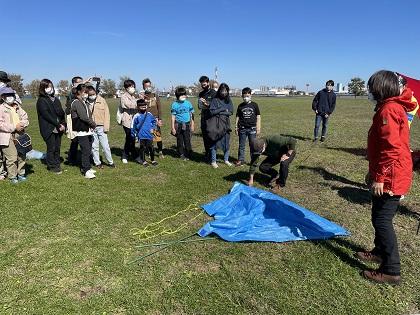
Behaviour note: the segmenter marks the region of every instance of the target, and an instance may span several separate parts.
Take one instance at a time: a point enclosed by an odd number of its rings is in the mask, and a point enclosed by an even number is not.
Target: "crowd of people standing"
[[[372,75],[368,82],[369,98],[375,105],[373,122],[368,134],[368,149],[369,171],[367,177],[372,196],[372,223],[375,230],[374,248],[370,251],[362,251],[355,254],[358,259],[379,264],[379,268],[373,271],[365,270],[363,276],[375,282],[400,284],[400,260],[397,241],[392,222],[400,201],[409,190],[412,178],[412,164],[409,140],[409,130],[412,119],[419,107],[411,90],[407,87],[404,78],[394,72],[383,70]],[[242,90],[242,101],[237,108],[234,127],[231,126],[231,116],[235,114],[229,87],[226,83],[222,83],[215,89],[206,75],[198,78],[202,89],[198,97],[198,108],[200,112],[200,124],[206,160],[213,168],[217,168],[217,150],[221,149],[223,153],[223,164],[234,166],[229,160],[231,134],[233,130],[239,138],[238,156],[235,166],[240,167],[245,164],[245,147],[248,140],[250,151],[249,185],[254,185],[254,176],[260,156],[265,156],[265,160],[260,163],[259,170],[269,176],[268,186],[276,192],[286,185],[290,163],[295,159],[297,143],[295,139],[276,134],[261,139],[261,114],[258,104],[252,100],[252,90],[247,87]],[[96,169],[104,168],[99,152],[102,147],[107,167],[114,168],[115,164],[111,152],[107,134],[110,128],[110,114],[107,102],[99,93],[100,78],[91,78],[87,80],[77,76],[72,79],[72,86],[64,108],[56,94],[54,85],[48,78],[40,81],[36,106],[40,133],[47,147],[45,162],[48,170],[56,174],[61,174],[61,139],[65,133],[71,142],[67,162],[72,165],[79,165],[82,175],[88,179],[96,178]],[[142,90],[138,92],[134,80],[126,80],[117,113],[117,121],[122,127],[125,139],[121,160],[124,165],[131,160],[145,166],[158,166],[155,155],[164,158],[161,128],[164,124],[160,99],[153,89],[151,79],[142,80]],[[8,178],[13,185],[26,180],[25,167],[25,155],[29,147],[25,130],[30,122],[17,93],[8,85],[10,81],[6,72],[0,71],[0,179]],[[186,88],[178,87],[175,91],[175,99],[170,108],[171,118],[170,124],[171,134],[176,137],[177,151],[180,158],[186,161],[190,159],[192,151],[191,136],[196,129],[194,107],[188,99]],[[314,142],[318,141],[319,128],[322,122],[321,142],[325,141],[328,122],[335,109],[336,97],[333,91],[334,81],[328,80],[324,89],[318,92],[312,102],[312,109],[315,113]],[[80,164],[78,160],[78,146],[81,153]],[[139,145],[139,151],[136,150],[136,141]],[[278,171],[273,167],[280,165]]]

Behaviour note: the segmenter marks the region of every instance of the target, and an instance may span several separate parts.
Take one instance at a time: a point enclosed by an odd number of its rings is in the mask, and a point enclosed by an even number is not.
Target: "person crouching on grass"
[[[401,280],[400,269],[400,259],[397,238],[393,226],[393,219],[399,206],[401,195],[408,193],[412,179],[412,162],[409,144],[409,126],[406,113],[413,109],[413,104],[409,93],[400,94],[398,78],[394,72],[382,70],[373,74],[368,81],[369,99],[375,103],[375,111],[371,128],[368,133],[368,155],[369,165],[368,182],[371,186],[372,202],[372,223],[375,232],[374,247],[371,251],[362,251],[355,254],[358,259],[379,264],[379,268],[375,270],[366,270],[361,274],[367,279],[380,283],[399,284]]]
[[[251,144],[252,156],[249,172],[249,178],[248,185],[253,187],[254,181],[254,175],[258,165],[259,155],[265,155],[266,159],[260,164],[259,168],[262,173],[270,175],[270,180],[268,185],[274,192],[278,192],[280,188],[285,186],[288,175],[290,162],[292,162],[296,154],[296,139],[279,135],[275,135],[265,138],[257,138],[253,140]],[[279,173],[272,167],[280,163]]]
[[[156,119],[151,113],[147,111],[147,102],[143,99],[137,100],[138,113],[133,116],[132,124],[131,129],[131,136],[135,139],[137,138],[140,145],[139,155],[136,161],[146,167],[150,164],[145,159],[146,155],[146,150],[150,156],[152,166],[156,166],[158,163],[154,159],[153,133],[156,128]]]
[[[194,131],[194,109],[191,103],[187,99],[187,94],[186,89],[182,87],[178,87],[175,92],[177,100],[171,104],[171,131],[172,135],[176,136],[177,140],[177,150],[179,154],[181,159],[186,160],[190,160],[192,151],[191,140],[191,136]]]

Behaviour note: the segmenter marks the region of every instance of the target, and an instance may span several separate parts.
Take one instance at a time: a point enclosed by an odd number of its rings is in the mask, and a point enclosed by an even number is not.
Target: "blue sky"
[[[204,74],[212,77],[216,64],[219,70],[219,78],[233,87],[251,86],[255,88],[261,85],[278,86],[293,84],[302,90],[308,82],[311,90],[318,90],[329,79],[346,84],[353,76],[359,76],[366,80],[375,71],[383,68],[401,72],[420,79],[420,0],[328,1],[299,0],[289,1],[262,0],[258,1],[240,0],[233,1],[223,0],[202,1],[198,0],[100,1],[26,1],[8,1],[2,9],[0,38],[2,43],[0,54],[0,70],[22,74],[26,83],[33,79],[49,78],[55,82],[80,74],[86,77],[94,74],[119,81],[120,76],[127,75],[137,81],[149,76],[158,88],[166,88],[173,84],[191,84]]]

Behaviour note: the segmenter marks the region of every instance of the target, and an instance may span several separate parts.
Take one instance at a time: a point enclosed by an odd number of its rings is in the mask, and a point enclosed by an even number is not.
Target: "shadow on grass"
[[[314,173],[318,173],[320,175],[325,179],[323,180],[331,181],[335,181],[354,186],[362,188],[367,188],[367,185],[357,182],[348,179],[342,176],[334,174],[320,167],[312,167],[300,165],[297,169],[304,170],[308,170]]]
[[[351,148],[337,147],[339,148],[333,147],[327,147],[327,149],[333,150],[346,152],[354,155],[363,157],[367,157],[367,149],[365,148]]]
[[[117,156],[121,158],[123,154],[123,149],[119,147],[111,147],[110,150],[111,148],[111,152],[112,154]]]
[[[312,140],[312,138],[301,136],[296,135],[284,134],[280,134],[283,136],[287,137],[291,137],[298,140],[305,141]]]
[[[420,222],[420,212],[415,211],[409,208],[405,205],[401,205],[401,203],[397,211],[398,214],[413,218],[418,219]]]
[[[364,251],[365,249],[358,245],[346,239],[342,238],[334,238],[329,240],[323,240],[311,241],[313,244],[321,246],[330,251],[333,255],[337,257],[343,262],[354,268],[362,269],[366,269],[366,265],[353,256],[355,252],[360,251]],[[349,249],[351,252],[351,254],[348,253]]]
[[[28,163],[26,163],[24,167],[25,167],[25,174],[28,175],[33,174],[35,173],[33,169],[33,165]]]
[[[355,203],[363,205],[368,204],[371,202],[371,198],[370,193],[367,189],[358,188],[346,186],[346,187],[331,186],[331,190],[332,189],[337,191],[339,196],[344,199],[352,203]]]

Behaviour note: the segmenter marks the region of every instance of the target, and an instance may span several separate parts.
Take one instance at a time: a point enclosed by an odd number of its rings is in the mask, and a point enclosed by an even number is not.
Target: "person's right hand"
[[[319,111],[315,110],[315,113],[318,114],[318,112]]]
[[[373,195],[378,197],[382,196],[384,192],[383,187],[384,189],[384,183],[374,182],[376,181],[374,181],[371,186],[371,191]]]
[[[207,102],[204,98],[200,98],[201,103],[205,105],[206,106],[208,106]]]
[[[20,132],[21,131],[24,129],[23,125],[20,123],[19,122],[16,126],[16,131]]]
[[[248,181],[248,186],[253,186],[254,182],[252,178],[251,177]]]
[[[176,131],[175,128],[172,128],[171,130],[173,135],[175,136],[176,135]]]

